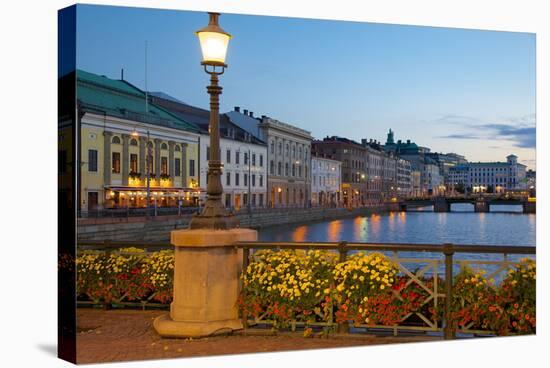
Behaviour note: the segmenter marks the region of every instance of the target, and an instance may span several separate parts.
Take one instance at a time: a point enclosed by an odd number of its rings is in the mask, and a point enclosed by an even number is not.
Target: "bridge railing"
[[[508,270],[518,265],[522,256],[535,257],[535,247],[474,245],[377,243],[342,242],[238,242],[235,247],[243,250],[243,272],[247,272],[250,263],[256,262],[255,253],[262,250],[280,251],[288,250],[309,252],[319,250],[337,253],[339,264],[347,261],[349,256],[356,252],[381,252],[399,269],[398,276],[402,286],[393,290],[393,299],[397,301],[402,300],[401,292],[405,290],[413,290],[424,295],[419,304],[393,324],[361,323],[354,321],[337,321],[338,306],[331,304],[329,314],[322,316],[317,309],[318,317],[305,322],[302,318],[291,318],[289,325],[294,330],[298,327],[332,327],[341,332],[353,329],[380,330],[391,330],[396,336],[399,331],[409,331],[442,332],[447,339],[454,338],[456,332],[464,334],[494,334],[498,332],[487,329],[480,329],[474,321],[457,326],[451,320],[457,303],[464,303],[464,300],[457,300],[453,279],[462,267],[471,267],[474,274],[483,268],[487,273],[486,279],[496,279],[497,284],[505,277]],[[246,327],[278,324],[268,307],[254,317],[243,312],[243,323]],[[387,300],[383,303],[393,303]]]

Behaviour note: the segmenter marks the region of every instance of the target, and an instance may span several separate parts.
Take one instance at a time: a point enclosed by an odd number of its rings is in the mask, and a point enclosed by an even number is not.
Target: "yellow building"
[[[77,184],[80,188],[80,209],[82,213],[104,209],[147,207],[147,182],[149,177],[150,206],[160,207],[197,205],[199,194],[199,136],[197,127],[190,123],[186,122],[160,107],[147,101],[145,93],[126,81],[111,79],[79,70],[77,74],[77,111],[80,142],[77,144],[81,160]]]

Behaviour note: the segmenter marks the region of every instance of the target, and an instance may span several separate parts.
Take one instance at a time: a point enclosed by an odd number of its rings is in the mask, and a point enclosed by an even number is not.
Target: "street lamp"
[[[206,88],[210,98],[210,117],[209,121],[210,141],[210,156],[208,160],[208,169],[207,200],[201,213],[193,217],[189,225],[190,229],[206,228],[217,229],[229,229],[239,226],[238,220],[226,210],[221,198],[223,191],[221,180],[222,164],[220,160],[219,110],[219,96],[222,92],[222,88],[218,84],[218,76],[224,73],[226,66],[225,59],[229,40],[231,36],[220,28],[218,24],[219,13],[209,13],[209,25],[196,32],[199,39],[203,58],[201,63],[204,67],[205,72],[210,75],[210,85]]]
[[[152,154],[150,144],[150,133],[148,129],[146,129],[147,135],[146,150],[147,148],[146,157],[146,213],[146,218],[149,219],[150,215],[150,203],[151,199],[150,190],[150,179],[151,175],[150,170],[150,161]],[[139,134],[134,126],[134,131],[130,134],[134,137],[138,137]],[[156,206],[155,207],[155,217],[156,215]],[[154,204],[156,205],[156,199]]]

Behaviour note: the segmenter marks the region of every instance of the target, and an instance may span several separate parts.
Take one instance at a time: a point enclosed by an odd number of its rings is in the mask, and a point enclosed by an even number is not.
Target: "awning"
[[[201,188],[179,187],[150,187],[150,192],[206,192],[206,190]],[[105,186],[106,189],[113,191],[147,191],[147,186]]]

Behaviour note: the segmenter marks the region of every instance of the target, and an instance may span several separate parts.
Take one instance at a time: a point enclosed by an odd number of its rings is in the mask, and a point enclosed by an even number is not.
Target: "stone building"
[[[146,207],[146,172],[150,171],[151,204],[158,207],[185,205],[194,206],[198,200],[198,154],[199,132],[195,126],[179,118],[160,107],[147,101],[145,93],[124,80],[116,80],[79,70],[77,70],[77,127],[80,132],[79,153],[80,165],[76,176],[80,190],[78,208],[81,214],[108,208],[121,208]]]
[[[245,110],[241,113],[240,107],[236,107],[233,111],[227,113],[230,121],[240,127],[267,144],[267,170],[268,175],[267,186],[267,202],[270,207],[304,207],[310,205],[311,191],[311,147],[312,137],[309,131],[297,127],[266,116],[255,118],[252,112]]]
[[[341,137],[334,136],[327,137],[322,140],[317,140],[312,143],[314,151],[319,155],[324,155],[341,162],[341,177],[342,205],[346,207],[355,207],[364,206],[367,202],[367,163],[366,148],[360,144],[352,140]]]
[[[318,155],[313,150],[312,155],[311,172],[312,170],[312,190],[311,202],[313,206],[325,206],[336,207],[340,205],[341,201],[341,162],[324,156]]]
[[[456,187],[461,185],[468,193],[485,192],[492,192],[499,193],[514,190],[522,190],[527,189],[526,166],[517,162],[517,156],[512,154],[507,157],[507,162],[472,162],[450,168],[447,180],[448,185]]]
[[[267,146],[264,142],[232,122],[226,114],[220,114],[220,146],[221,160],[223,165],[222,180],[223,191],[222,199],[227,208],[238,210],[242,208],[252,208],[263,207],[267,205]],[[210,140],[209,129],[209,111],[197,107],[191,106],[159,94],[153,93],[151,99],[153,103],[163,107],[177,116],[200,127],[199,171],[201,187],[206,188],[207,182],[208,161]]]

